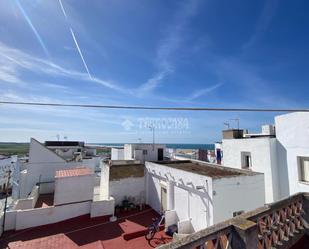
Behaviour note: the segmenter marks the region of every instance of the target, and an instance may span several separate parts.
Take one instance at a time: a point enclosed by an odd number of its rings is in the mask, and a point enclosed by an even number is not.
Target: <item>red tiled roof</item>
[[[69,177],[76,176],[91,175],[92,173],[91,169],[86,167],[77,167],[77,168],[62,170],[60,170],[56,171],[56,175],[55,176],[56,178]]]
[[[27,242],[21,241],[11,242],[9,246],[9,248],[14,248],[33,249],[44,248],[48,249],[53,248],[72,249],[76,249],[79,248],[78,246],[65,235],[63,233],[61,234],[52,235],[48,237],[44,237],[36,239],[25,241]]]
[[[168,236],[162,231],[158,232],[151,241],[147,241],[142,233],[136,234],[143,231],[152,223],[152,218],[159,217],[158,213],[147,206],[143,211],[134,210],[121,212],[117,214],[118,220],[114,222],[109,222],[109,216],[90,218],[90,215],[85,215],[56,223],[38,227],[31,228],[20,231],[13,231],[5,232],[0,239],[0,248],[21,249],[63,249],[61,248],[70,249],[152,249],[165,243],[171,242],[172,238]],[[132,233],[135,233],[134,238]]]

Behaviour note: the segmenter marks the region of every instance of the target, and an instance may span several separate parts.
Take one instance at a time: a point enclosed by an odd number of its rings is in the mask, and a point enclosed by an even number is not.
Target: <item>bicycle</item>
[[[165,217],[163,213],[159,218],[154,218],[152,219],[153,223],[149,226],[148,225],[147,233],[145,235],[146,240],[151,240],[154,236],[156,232],[159,232],[160,228],[160,226],[162,223]]]

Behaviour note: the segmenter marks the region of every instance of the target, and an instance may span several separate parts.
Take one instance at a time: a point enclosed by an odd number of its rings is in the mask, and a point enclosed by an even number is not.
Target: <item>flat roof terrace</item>
[[[222,178],[240,176],[247,176],[251,175],[262,174],[260,173],[254,172],[250,170],[243,170],[226,167],[221,166],[216,164],[212,164],[199,161],[187,160],[180,160],[178,161],[163,161],[153,162],[164,166],[165,166],[189,172],[207,176],[214,178]]]
[[[126,164],[116,165],[112,165],[110,168],[110,180],[117,180],[125,178],[134,177],[143,177],[144,175],[144,165],[139,163],[133,163],[131,164]]]

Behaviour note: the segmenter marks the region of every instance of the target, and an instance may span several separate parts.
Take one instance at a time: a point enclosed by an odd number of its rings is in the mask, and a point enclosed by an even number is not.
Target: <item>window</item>
[[[252,167],[252,163],[251,154],[250,152],[241,152],[241,165],[243,169],[248,169]]]
[[[308,182],[309,184],[309,157],[298,157],[299,173],[299,180],[304,182]]]
[[[147,155],[148,151],[147,150],[143,150],[143,155]]]

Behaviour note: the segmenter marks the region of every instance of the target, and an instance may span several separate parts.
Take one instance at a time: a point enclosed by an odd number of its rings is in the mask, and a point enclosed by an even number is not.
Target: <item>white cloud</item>
[[[189,101],[191,101],[202,96],[210,93],[215,90],[221,86],[222,86],[222,83],[218,83],[218,84],[213,85],[206,88],[200,89],[192,93],[187,99]]]
[[[259,18],[258,19],[254,32],[247,42],[242,46],[243,50],[245,50],[251,48],[262,36],[268,28],[276,12],[279,5],[279,0],[273,0],[269,1],[266,1],[265,5]]]
[[[188,22],[190,18],[196,14],[199,1],[197,0],[191,0],[182,5],[176,14],[174,22],[167,28],[166,33],[166,37],[163,38],[158,46],[156,54],[157,54],[155,62],[159,70],[143,84],[138,88],[138,94],[141,95],[147,94],[159,86],[159,85],[164,79],[166,77],[174,71],[174,66],[172,60],[173,55],[179,48],[184,37],[183,38],[184,29]]]
[[[164,70],[155,74],[154,76],[147,80],[147,82],[141,86],[140,86],[139,91],[140,93],[138,94],[146,94],[144,93],[149,92],[156,88],[161,81],[169,72],[169,70]]]
[[[2,81],[10,83],[20,83],[20,80],[17,74],[16,68],[11,66],[5,65],[0,65],[0,81]]]
[[[0,79],[6,82],[20,83],[24,82],[21,75],[21,70],[27,70],[33,73],[39,73],[44,74],[48,76],[52,76],[65,77],[77,80],[82,80],[91,83],[95,83],[122,93],[129,93],[130,91],[114,83],[95,77],[89,78],[88,74],[74,70],[68,69],[47,60],[42,59],[38,57],[33,56],[22,51],[8,46],[0,42]]]
[[[62,89],[63,90],[68,89],[68,87],[63,85],[51,83],[42,83],[43,86],[50,88],[58,89]]]

